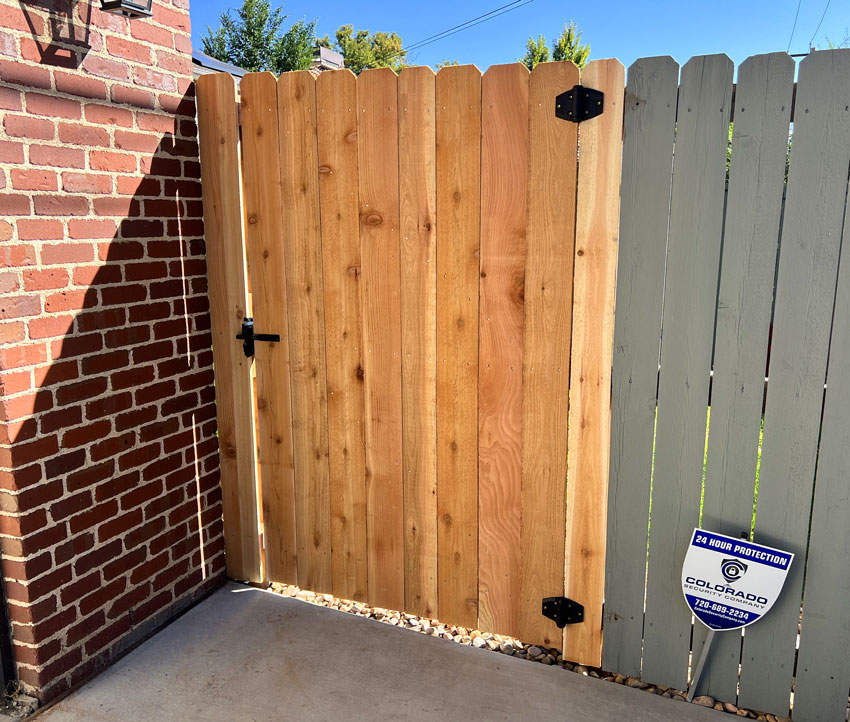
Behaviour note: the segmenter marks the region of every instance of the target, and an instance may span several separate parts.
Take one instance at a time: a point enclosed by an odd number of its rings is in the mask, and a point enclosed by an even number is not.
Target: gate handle
[[[241,332],[236,335],[236,339],[243,340],[243,350],[246,357],[251,358],[255,353],[255,341],[275,342],[274,343],[280,342],[280,336],[276,334],[254,334],[254,323],[253,318],[247,317],[243,319]]]

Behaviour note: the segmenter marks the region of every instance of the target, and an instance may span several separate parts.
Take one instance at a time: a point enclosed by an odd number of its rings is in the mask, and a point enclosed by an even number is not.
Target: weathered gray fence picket
[[[693,625],[680,588],[681,564],[692,527],[698,525],[732,535],[749,533],[758,477],[755,540],[794,551],[797,557],[780,600],[767,617],[741,635],[731,632],[718,636],[700,691],[751,708],[787,716],[794,683],[794,720],[844,720],[850,679],[850,500],[850,260],[841,254],[850,164],[850,50],[814,52],[801,62],[792,119],[794,63],[785,53],[756,56],[740,65],[733,109],[733,66],[726,56],[697,57],[679,70],[671,58],[642,58],[629,69],[625,105],[619,265],[615,320],[606,602],[603,667],[683,690],[706,635],[701,625]],[[786,188],[789,125],[793,119],[793,140]],[[798,662],[796,656],[799,616],[805,593]],[[769,359],[769,384],[763,413],[764,374]],[[727,155],[730,118],[734,120],[728,175]],[[758,451],[762,422],[764,430],[760,467]]]

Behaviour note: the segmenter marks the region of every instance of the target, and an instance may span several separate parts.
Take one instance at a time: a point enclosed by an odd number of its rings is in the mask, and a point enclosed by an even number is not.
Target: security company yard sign
[[[688,700],[692,700],[715,632],[739,629],[757,621],[770,610],[780,594],[795,554],[697,528],[693,532],[682,570],[682,587],[686,602],[697,618],[710,629],[688,691]]]

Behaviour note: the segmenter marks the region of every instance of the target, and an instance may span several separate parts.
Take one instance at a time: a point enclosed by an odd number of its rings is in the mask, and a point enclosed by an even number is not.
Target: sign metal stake
[[[715,629],[709,629],[705,639],[704,645],[687,692],[687,701],[692,703],[695,692],[700,680],[715,634]]]

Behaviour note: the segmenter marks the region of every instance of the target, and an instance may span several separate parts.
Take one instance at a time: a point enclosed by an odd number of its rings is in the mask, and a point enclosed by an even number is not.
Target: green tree
[[[373,33],[367,30],[355,30],[351,24],[339,27],[335,34],[336,41],[333,48],[343,55],[345,66],[357,75],[366,68],[389,67],[397,71],[404,67],[407,51],[403,49],[402,37],[395,33],[377,32]],[[329,47],[329,39],[326,37],[319,39],[319,43]]]
[[[582,69],[586,65],[590,52],[590,44],[581,44],[582,33],[572,20],[568,25],[566,23],[562,34],[552,43],[552,56],[554,61],[559,61],[570,60]]]
[[[436,62],[436,69],[438,70],[444,67],[453,66],[457,66],[460,64],[458,60],[444,60]]]
[[[202,39],[202,50],[209,55],[252,72],[268,70],[278,74],[285,71],[306,69],[310,67],[316,42],[315,33],[315,21],[297,21],[285,32],[283,26],[286,16],[281,7],[272,8],[270,0],[244,0],[234,16],[230,9],[220,15],[220,26],[214,31],[208,27],[207,33]]]
[[[540,62],[548,62],[550,58],[549,50],[546,44],[545,36],[541,34],[536,41],[530,36],[527,42],[525,55],[519,59],[530,71]]]

